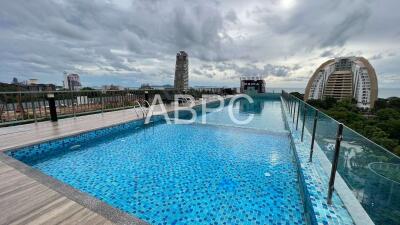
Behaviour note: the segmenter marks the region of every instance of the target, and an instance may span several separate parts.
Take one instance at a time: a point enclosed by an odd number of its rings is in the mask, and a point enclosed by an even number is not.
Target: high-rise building
[[[186,52],[182,51],[181,51],[177,53],[176,58],[175,78],[174,81],[174,87],[176,90],[183,91],[188,90],[188,64],[189,64],[188,60],[188,56]]]
[[[357,107],[362,108],[373,108],[374,104],[377,99],[378,93],[378,87],[376,74],[374,69],[368,61],[362,57],[343,57],[329,60],[321,65],[314,73],[308,83],[305,92],[305,100],[312,99],[322,99],[328,97],[332,97],[338,100],[347,99],[355,99],[357,102]]]
[[[65,89],[72,90],[80,90],[82,88],[79,75],[71,73],[72,74],[66,74],[68,73],[64,72],[64,81],[63,85]]]

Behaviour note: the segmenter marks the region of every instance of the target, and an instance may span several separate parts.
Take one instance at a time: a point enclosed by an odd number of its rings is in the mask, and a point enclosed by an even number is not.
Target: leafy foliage
[[[87,90],[96,90],[94,88],[88,87],[84,87],[80,90],[84,91]]]
[[[400,156],[400,98],[394,97],[386,99],[377,99],[374,110],[368,111],[363,111],[357,108],[354,100],[350,99],[339,101],[329,98],[322,100],[309,100],[308,103],[320,109],[330,116],[339,121],[365,136],[376,143],[386,148],[396,154]]]
[[[291,92],[290,94],[298,98],[303,100],[304,99],[304,95],[298,92]]]

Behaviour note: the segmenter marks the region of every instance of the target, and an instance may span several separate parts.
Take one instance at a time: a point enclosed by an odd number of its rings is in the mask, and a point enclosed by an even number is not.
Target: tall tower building
[[[174,88],[177,90],[183,91],[188,90],[188,64],[189,64],[188,60],[188,56],[186,52],[182,51],[181,51],[177,53],[176,58],[175,78],[174,81]]]
[[[305,92],[305,100],[312,99],[322,99],[328,97],[332,97],[338,100],[346,99],[355,99],[357,102],[357,107],[362,108],[373,108],[378,95],[378,87],[376,74],[374,69],[368,61],[362,57],[343,57],[329,60],[321,65],[315,72],[308,82]]]

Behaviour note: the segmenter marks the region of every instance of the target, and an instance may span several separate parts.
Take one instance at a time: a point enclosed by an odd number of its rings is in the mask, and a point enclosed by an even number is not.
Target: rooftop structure
[[[205,93],[212,94],[236,94],[237,92],[237,88],[225,87],[206,86],[196,86],[192,88],[195,90],[198,91]]]
[[[315,72],[308,82],[305,92],[305,100],[312,99],[322,99],[328,97],[332,97],[338,100],[349,99],[355,99],[357,102],[357,107],[362,108],[373,108],[374,103],[377,99],[378,93],[377,77],[374,69],[368,61],[362,57],[343,57],[330,60],[322,64]]]
[[[240,79],[241,83],[240,90],[241,93],[265,93],[265,84],[266,86],[265,80],[260,77],[256,76],[257,77],[241,77]]]
[[[63,85],[65,89],[72,90],[80,90],[82,87],[80,80],[80,78],[78,74],[73,74],[75,73],[67,74],[65,71],[64,73],[64,80]]]
[[[34,85],[38,84],[38,79],[30,79],[26,80],[26,85]]]
[[[188,74],[188,63],[189,65],[188,59],[188,55],[186,52],[182,51],[181,51],[177,53],[176,58],[175,77],[174,84],[174,88],[180,91],[184,91],[188,90],[188,79],[189,81]]]

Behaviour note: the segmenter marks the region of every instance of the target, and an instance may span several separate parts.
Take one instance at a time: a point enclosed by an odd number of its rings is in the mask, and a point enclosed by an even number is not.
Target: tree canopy
[[[354,100],[350,99],[339,101],[332,98],[327,98],[323,100],[308,100],[307,102],[337,120],[341,122],[378,144],[400,156],[400,98],[394,97],[386,99],[379,99],[376,101],[375,108],[369,111],[364,111],[357,108]]]

